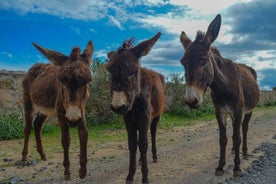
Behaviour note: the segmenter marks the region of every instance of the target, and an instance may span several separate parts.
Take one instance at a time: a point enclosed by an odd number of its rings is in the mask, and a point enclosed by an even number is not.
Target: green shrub
[[[121,117],[112,112],[110,106],[111,101],[111,97],[109,87],[109,73],[106,71],[105,66],[100,60],[96,59],[93,62],[91,70],[93,74],[93,80],[90,84],[90,97],[87,103],[86,110],[87,113],[86,116],[88,124],[92,125],[106,123],[120,122],[121,121]]]
[[[184,102],[185,86],[184,81],[184,77],[178,74],[170,74],[166,84],[166,105],[165,112],[167,113],[188,117],[188,118],[196,116],[202,116],[207,114],[214,113],[214,108],[210,95],[210,90],[207,90],[206,94],[204,96],[204,101],[202,105],[199,109],[190,109]]]
[[[24,123],[23,124],[22,113],[20,112],[11,112],[9,113],[5,110],[1,110],[0,113],[0,140],[18,139],[23,137]]]

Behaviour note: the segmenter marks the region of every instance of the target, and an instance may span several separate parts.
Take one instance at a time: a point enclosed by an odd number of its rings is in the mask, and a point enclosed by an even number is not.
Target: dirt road
[[[151,152],[148,153],[149,167],[149,177],[152,184],[196,184],[235,183],[235,179],[233,178],[232,173],[234,156],[230,152],[232,142],[231,138],[232,128],[229,120],[227,131],[228,137],[228,141],[226,157],[225,175],[218,177],[213,174],[217,166],[219,157],[219,133],[217,124],[214,119],[213,121],[199,122],[192,126],[184,127],[176,127],[167,130],[165,129],[158,130],[157,139],[157,144],[159,159],[157,163],[151,162]],[[61,163],[62,157],[62,153],[54,158],[50,158],[45,162],[40,162],[28,167],[9,166],[0,168],[0,181],[15,181],[15,183],[70,183],[120,184],[125,183],[125,179],[128,171],[128,155],[127,142],[113,142],[111,141],[103,145],[99,145],[96,149],[88,151],[89,160],[88,165],[88,176],[83,180],[79,180],[77,175],[78,165],[78,150],[71,154],[72,181],[66,182],[63,179],[63,167]],[[276,133],[276,108],[263,111],[258,111],[254,113],[249,127],[248,140],[248,151],[250,155],[249,160],[241,160],[241,167],[244,171],[249,167],[252,162],[260,159],[263,153],[261,149],[255,151],[264,142],[275,145],[276,141],[275,137]],[[135,183],[141,183],[141,175],[140,168],[138,165],[135,177]],[[19,158],[19,156],[10,155],[6,157],[15,159]],[[0,149],[3,149],[3,142],[1,142]],[[236,183],[243,183],[240,179]]]

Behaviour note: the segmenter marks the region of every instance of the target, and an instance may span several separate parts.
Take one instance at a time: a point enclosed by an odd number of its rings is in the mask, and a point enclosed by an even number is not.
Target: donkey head
[[[215,18],[210,24],[205,35],[202,31],[198,31],[195,41],[193,42],[188,38],[184,32],[180,35],[180,40],[185,49],[185,53],[181,61],[182,65],[184,66],[185,72],[186,88],[185,97],[185,103],[189,105],[190,108],[198,108],[203,102],[203,96],[207,88],[212,82],[214,77],[214,73],[212,64],[211,60],[213,56],[210,52],[211,45],[213,41],[217,38],[220,28],[221,24],[221,16],[218,14]]]
[[[65,117],[68,123],[73,126],[77,124],[83,118],[82,114],[84,110],[86,102],[89,96],[88,87],[88,83],[92,80],[92,76],[90,70],[90,66],[92,62],[92,55],[94,51],[94,46],[90,40],[87,45],[85,50],[81,54],[80,47],[75,47],[73,48],[70,55],[66,56],[59,52],[43,48],[34,43],[33,44],[39,51],[55,65],[59,68],[59,72],[57,76],[58,97],[62,103],[62,107],[56,107],[59,108],[63,108],[65,111]]]
[[[141,57],[147,55],[153,46],[160,37],[161,33],[157,33],[153,38],[142,42],[135,46],[132,45],[134,40],[132,39],[125,41],[122,46],[115,51],[108,52],[108,60],[106,66],[107,71],[111,74],[111,88],[110,86],[112,96],[111,109],[115,112],[122,115],[127,113],[131,109],[136,96],[140,93],[141,84],[140,83],[140,63],[139,61]]]

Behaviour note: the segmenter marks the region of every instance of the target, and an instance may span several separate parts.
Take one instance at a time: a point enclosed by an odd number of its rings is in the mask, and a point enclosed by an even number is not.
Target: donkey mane
[[[134,38],[129,38],[131,39],[126,39],[122,44],[122,46],[117,49],[117,53],[120,54],[121,54],[125,51],[129,50],[135,46],[133,45],[135,40]]]
[[[74,47],[72,50],[69,58],[73,61],[78,61],[78,60],[81,56],[81,51],[79,47]]]
[[[199,30],[196,35],[195,42],[202,41],[203,40],[205,36],[205,32]]]

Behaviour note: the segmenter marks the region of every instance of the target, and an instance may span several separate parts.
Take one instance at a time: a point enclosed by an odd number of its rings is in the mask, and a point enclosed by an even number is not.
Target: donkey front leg
[[[216,117],[218,122],[219,128],[220,137],[219,135],[220,154],[219,164],[218,167],[216,169],[215,175],[220,176],[224,174],[224,172],[223,168],[225,165],[226,160],[225,159],[225,149],[227,144],[226,127],[226,114],[222,112],[216,111]]]
[[[133,182],[134,176],[136,169],[136,160],[137,142],[137,130],[135,126],[131,123],[125,122],[128,136],[129,157],[129,171],[128,175],[126,179],[126,183],[128,184],[132,184]]]
[[[87,170],[86,166],[87,162],[87,148],[88,136],[88,132],[85,120],[78,125],[78,130],[80,145],[80,165],[79,176],[81,179],[85,178],[86,174],[87,174]]]
[[[146,126],[139,129],[139,146],[141,161],[141,165],[142,179],[142,183],[144,184],[149,183],[148,174],[149,168],[148,170],[147,161],[147,152],[148,148],[147,131],[147,126]]]
[[[62,136],[61,140],[64,154],[64,158],[63,163],[65,169],[64,174],[65,181],[66,180],[70,180],[71,178],[70,164],[69,157],[69,148],[71,140],[70,134],[69,132],[69,128],[67,124],[65,123],[64,122],[61,126]]]

